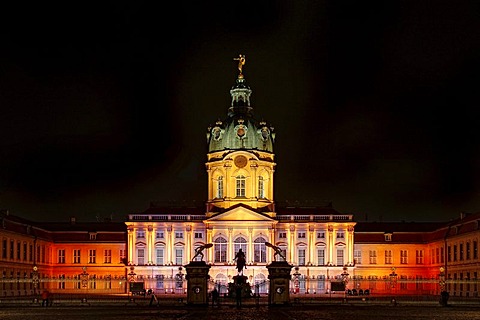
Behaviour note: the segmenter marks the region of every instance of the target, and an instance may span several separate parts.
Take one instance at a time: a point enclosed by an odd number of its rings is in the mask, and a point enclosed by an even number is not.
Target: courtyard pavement
[[[91,320],[96,319],[108,320],[112,319],[147,320],[151,319],[200,320],[204,319],[227,320],[250,320],[254,319],[275,320],[320,320],[324,319],[363,320],[431,319],[440,320],[454,320],[458,319],[467,320],[480,319],[480,299],[465,300],[453,299],[448,307],[442,307],[434,298],[408,297],[398,297],[394,300],[390,297],[352,298],[345,300],[341,297],[336,297],[332,299],[321,299],[306,295],[292,296],[289,306],[268,306],[266,295],[257,300],[253,299],[244,300],[241,307],[237,307],[234,300],[222,297],[220,306],[190,306],[185,304],[185,296],[159,296],[158,303],[150,306],[150,297],[145,297],[109,296],[91,296],[86,298],[79,296],[58,296],[54,297],[53,305],[47,307],[42,307],[40,302],[27,297],[11,297],[0,299],[0,319],[11,320],[23,320],[27,319],[42,320]]]

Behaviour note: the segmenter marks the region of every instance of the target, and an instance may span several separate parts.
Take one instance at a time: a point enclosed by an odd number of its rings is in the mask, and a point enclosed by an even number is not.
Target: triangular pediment
[[[272,218],[262,213],[256,212],[248,208],[241,206],[236,207],[224,212],[216,214],[208,219],[208,221],[275,221]]]

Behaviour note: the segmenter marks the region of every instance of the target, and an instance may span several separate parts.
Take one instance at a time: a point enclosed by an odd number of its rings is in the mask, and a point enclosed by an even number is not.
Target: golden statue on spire
[[[243,78],[242,69],[246,62],[245,55],[239,54],[239,56],[240,57],[236,58],[233,59],[238,61],[238,66],[239,74],[238,78]]]

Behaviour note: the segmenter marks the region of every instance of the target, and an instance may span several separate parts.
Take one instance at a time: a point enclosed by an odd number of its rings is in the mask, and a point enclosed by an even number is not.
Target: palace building
[[[91,292],[127,292],[127,281],[140,281],[158,293],[183,293],[185,289],[183,266],[189,263],[195,255],[195,249],[206,244],[213,244],[211,248],[205,250],[203,260],[210,265],[210,280],[224,290],[237,272],[234,259],[240,248],[246,255],[246,269],[242,272],[261,294],[267,292],[268,272],[266,266],[274,260],[274,251],[266,245],[267,242],[280,248],[288,263],[292,265],[292,289],[293,293],[324,294],[339,289],[338,282],[344,284],[346,289],[372,293],[438,294],[444,288],[453,295],[475,297],[478,289],[480,214],[463,214],[457,219],[447,222],[424,223],[414,222],[356,222],[353,214],[344,214],[335,210],[331,203],[320,205],[303,205],[276,201],[274,197],[275,159],[275,129],[266,121],[255,118],[251,95],[252,91],[243,74],[244,56],[239,57],[239,75],[230,91],[231,103],[226,109],[226,116],[207,129],[206,167],[208,194],[203,205],[169,205],[153,204],[143,212],[129,214],[123,222],[78,223],[73,219],[67,223],[48,223],[32,222],[5,213],[1,214],[0,238],[1,242],[0,269],[3,275],[0,295],[31,294],[34,289],[47,286],[52,290],[69,292],[87,289]]]

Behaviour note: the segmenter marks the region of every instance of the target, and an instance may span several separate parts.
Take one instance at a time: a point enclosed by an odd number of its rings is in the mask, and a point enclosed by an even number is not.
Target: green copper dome
[[[228,110],[226,119],[217,121],[214,126],[210,126],[207,131],[208,152],[212,152],[224,150],[259,150],[273,153],[274,135],[274,128],[264,121],[257,121],[253,115],[253,109],[250,103],[251,90],[242,74],[240,74],[230,92],[232,98],[231,105]]]

